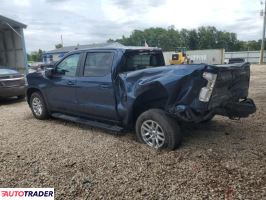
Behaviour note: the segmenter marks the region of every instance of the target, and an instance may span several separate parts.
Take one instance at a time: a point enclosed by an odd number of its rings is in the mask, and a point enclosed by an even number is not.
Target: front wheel
[[[157,109],[150,109],[139,116],[136,123],[136,134],[139,141],[157,149],[162,149],[166,148],[167,149],[172,150],[180,146],[181,142],[182,135],[179,126],[176,121],[172,118],[166,115],[166,114],[163,110]]]
[[[32,112],[35,117],[36,118],[41,120],[46,119],[49,117],[48,109],[47,108],[44,100],[42,96],[39,92],[35,92],[31,95],[30,100],[30,105]]]

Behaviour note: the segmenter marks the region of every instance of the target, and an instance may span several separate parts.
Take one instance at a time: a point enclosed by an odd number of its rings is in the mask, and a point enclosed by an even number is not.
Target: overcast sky
[[[103,42],[110,38],[115,39],[119,38],[123,35],[128,36],[135,29],[143,29],[151,27],[162,27],[166,28],[171,25],[174,25],[176,29],[186,28],[190,29],[205,25],[210,25],[215,26],[219,29],[237,33],[239,39],[244,40],[258,39],[261,37],[262,25],[262,17],[260,17],[260,11],[264,5],[260,5],[260,0],[158,0],[0,0],[0,14],[29,25],[25,31],[26,47],[28,52],[39,49],[48,50],[54,49],[54,45],[60,42],[60,35],[63,35],[64,45],[88,44],[92,43]]]

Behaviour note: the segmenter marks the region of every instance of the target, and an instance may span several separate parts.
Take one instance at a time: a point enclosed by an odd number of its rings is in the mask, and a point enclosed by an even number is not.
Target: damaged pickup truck
[[[179,126],[179,122],[186,122],[201,123],[209,121],[216,115],[222,115],[234,119],[248,116],[256,111],[256,107],[254,103],[248,96],[250,73],[250,63],[223,65],[216,65],[198,64],[165,66],[164,58],[161,49],[140,47],[117,47],[115,48],[99,48],[74,51],[69,53],[51,68],[47,68],[45,71],[28,74],[27,100],[35,118],[43,120],[50,116],[81,123],[118,132],[124,130],[135,129],[137,137],[140,141],[157,149],[161,148],[174,149],[181,144],[182,133]]]

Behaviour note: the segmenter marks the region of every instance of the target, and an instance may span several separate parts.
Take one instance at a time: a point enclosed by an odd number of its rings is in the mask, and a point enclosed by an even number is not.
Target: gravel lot
[[[246,119],[234,121],[221,117],[217,117],[210,123],[203,125],[195,125],[188,127],[184,131],[185,136],[182,147],[174,151],[156,151],[136,141],[134,134],[130,133],[122,136],[115,135],[99,129],[93,129],[89,127],[60,120],[52,119],[45,121],[39,121],[33,117],[26,102],[13,100],[0,102],[0,187],[55,187],[56,199],[109,199],[113,198],[120,199],[174,199],[266,199],[266,79],[266,66],[253,65],[250,95],[256,102],[258,109],[257,113]]]

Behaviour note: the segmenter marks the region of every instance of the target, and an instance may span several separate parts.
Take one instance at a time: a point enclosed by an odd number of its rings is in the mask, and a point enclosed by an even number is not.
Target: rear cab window
[[[134,50],[136,51],[132,51],[126,52],[124,58],[120,72],[136,71],[137,70],[153,67],[163,66],[165,65],[163,56],[161,52],[162,51],[152,51]]]

